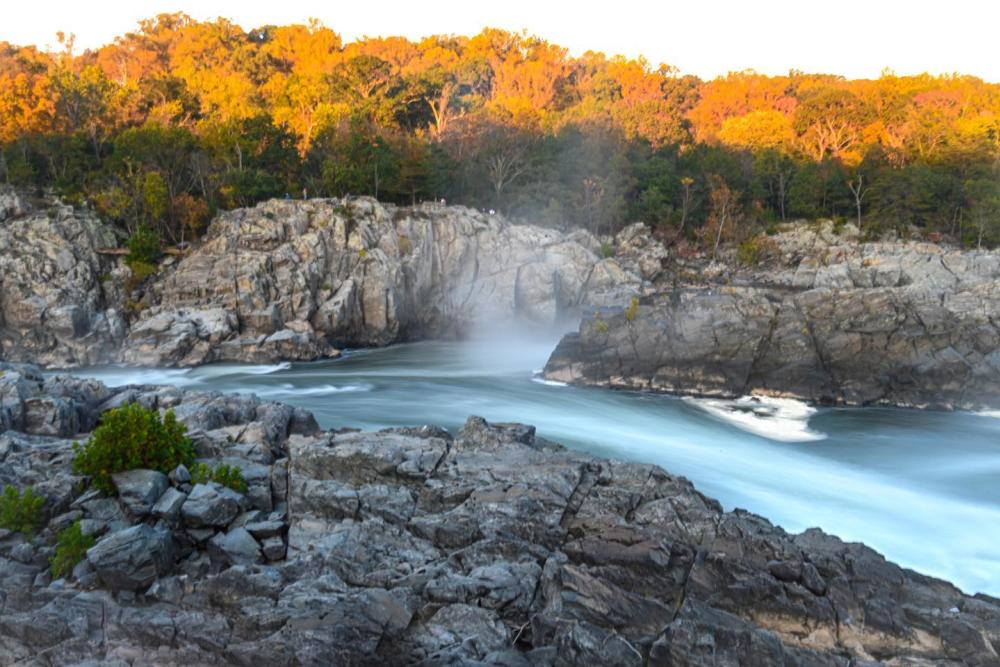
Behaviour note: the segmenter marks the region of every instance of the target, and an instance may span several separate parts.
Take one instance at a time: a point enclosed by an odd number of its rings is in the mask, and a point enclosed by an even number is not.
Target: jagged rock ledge
[[[619,303],[638,291],[641,279],[610,258],[599,258],[600,243],[585,231],[566,233],[534,226],[512,224],[501,217],[459,206],[425,205],[400,208],[363,197],[346,199],[274,200],[220,214],[187,256],[167,259],[143,285],[135,286],[121,257],[99,253],[102,246],[119,246],[114,230],[86,208],[75,208],[51,199],[33,207],[0,185],[0,359],[64,368],[114,362],[145,366],[190,366],[217,361],[273,362],[337,356],[339,346],[376,346],[402,341],[455,335],[483,320],[521,320],[547,326],[578,315],[581,305]]]
[[[741,278],[754,286],[727,285],[657,286],[632,308],[605,308],[586,313],[578,332],[565,336],[545,367],[545,378],[575,384],[715,397],[736,397],[756,393],[837,405],[877,405],[970,410],[1000,407],[1000,254],[993,252],[961,252],[927,244],[861,244],[846,246],[823,246],[795,256],[790,267],[772,267]],[[777,242],[793,245],[787,236]]]
[[[456,435],[430,426],[369,432],[320,431],[309,413],[255,398],[148,386],[111,389],[93,380],[42,376],[32,367],[3,365],[0,380],[0,485],[32,486],[46,498],[47,526],[35,538],[0,531],[0,663],[7,665],[404,665],[580,665],[999,665],[1000,601],[984,595],[967,596],[950,584],[898,567],[862,544],[847,544],[814,528],[794,536],[745,511],[726,512],[682,479],[654,466],[595,458],[538,438],[531,426],[489,423],[473,416]],[[183,470],[164,475],[141,470],[115,477],[120,496],[110,499],[85,490],[71,472],[72,442],[93,428],[104,411],[129,401],[176,413],[190,430],[201,459],[239,465],[249,484],[244,495],[210,484],[193,486]],[[46,569],[56,531],[76,520],[100,539],[67,580],[51,581]]]

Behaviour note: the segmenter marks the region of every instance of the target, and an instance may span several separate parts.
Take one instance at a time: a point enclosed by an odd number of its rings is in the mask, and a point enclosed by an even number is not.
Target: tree
[[[739,193],[731,190],[723,179],[715,175],[710,175],[709,204],[709,218],[706,228],[714,233],[714,242],[712,248],[713,261],[717,258],[718,249],[728,224],[731,229],[736,225],[740,216],[738,201]]]
[[[859,170],[854,179],[848,181],[847,184],[853,196],[856,209],[858,229],[862,229],[862,204],[868,192],[869,188],[864,185],[864,176]]]
[[[861,128],[869,117],[862,102],[851,91],[840,88],[817,88],[803,97],[796,109],[794,125],[804,151],[818,162],[828,157],[852,160],[860,160],[860,154],[858,153]]]
[[[969,217],[972,227],[971,234],[962,240],[971,245],[974,241],[977,248],[982,249],[984,240],[990,243],[1000,242],[1000,183],[995,177],[974,179],[966,182],[964,188],[969,213]]]

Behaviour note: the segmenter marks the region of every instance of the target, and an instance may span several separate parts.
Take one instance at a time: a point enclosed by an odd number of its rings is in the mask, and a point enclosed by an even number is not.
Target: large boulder
[[[105,586],[113,590],[138,590],[147,587],[160,576],[166,574],[174,563],[174,546],[170,532],[155,529],[147,525],[137,525],[109,534],[87,551],[87,560]]]
[[[244,565],[256,564],[262,562],[262,556],[259,544],[245,528],[239,527],[224,533],[218,533],[208,541],[208,552],[214,558],[227,564]]]
[[[112,475],[112,481],[117,491],[120,500],[134,516],[140,517],[146,516],[164,493],[170,485],[167,476],[160,472],[152,470],[137,469],[118,473]]]
[[[205,484],[196,484],[186,498],[180,508],[181,517],[186,524],[197,528],[204,527],[223,527],[228,525],[239,513],[243,503],[243,498],[241,494],[213,482]]]

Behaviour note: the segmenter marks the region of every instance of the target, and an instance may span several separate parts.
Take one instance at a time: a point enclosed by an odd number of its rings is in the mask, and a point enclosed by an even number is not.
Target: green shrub
[[[630,323],[634,321],[638,314],[639,299],[637,297],[633,297],[630,302],[629,306],[625,310],[625,316],[626,320]]]
[[[194,461],[194,446],[186,434],[186,426],[177,422],[173,411],[168,411],[162,420],[158,412],[134,403],[110,411],[102,417],[102,423],[94,432],[89,441],[82,446],[78,443],[74,445],[75,457],[72,468],[76,473],[91,477],[94,487],[111,495],[114,491],[111,474],[134,469],[150,469],[168,473],[180,464],[191,466]]]
[[[76,565],[85,557],[86,553],[95,543],[95,538],[91,535],[82,533],[80,521],[78,520],[59,533],[55,552],[50,561],[52,576],[58,578],[68,576]]]
[[[126,292],[131,292],[143,283],[148,278],[157,272],[156,265],[137,260],[130,259],[126,262],[132,272],[125,282],[125,288]]]
[[[211,481],[241,493],[247,493],[247,484],[239,467],[225,464],[220,464],[214,468],[200,461],[191,468],[191,477],[194,484],[203,484]]]
[[[27,534],[35,533],[43,524],[44,520],[43,512],[44,500],[42,496],[36,495],[31,487],[25,488],[23,492],[8,484],[0,498],[0,528]]]
[[[744,266],[752,266],[758,264],[760,260],[760,249],[755,238],[751,238],[740,243],[737,252],[737,259],[738,263]]]
[[[161,255],[161,250],[160,246],[161,242],[159,235],[146,226],[141,226],[128,240],[126,244],[129,250],[128,263],[139,262],[147,264],[155,264]]]
[[[615,256],[615,251],[613,246],[609,243],[603,243],[601,246],[601,256],[604,258],[609,258]]]
[[[400,254],[404,256],[409,255],[412,251],[413,247],[410,238],[404,235],[400,235],[398,241]]]
[[[601,319],[597,319],[594,323],[594,328],[596,332],[603,333],[607,333],[609,330],[609,326],[605,320]]]

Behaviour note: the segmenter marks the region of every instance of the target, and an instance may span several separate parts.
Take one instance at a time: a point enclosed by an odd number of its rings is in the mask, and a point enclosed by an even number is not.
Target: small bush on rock
[[[241,493],[247,493],[247,484],[239,467],[225,464],[221,464],[213,468],[205,463],[201,462],[194,465],[191,471],[192,483],[197,484],[203,484],[211,481]]]
[[[126,260],[130,263],[137,262],[147,264],[155,264],[161,254],[161,250],[160,245],[161,241],[159,235],[154,232],[146,226],[142,226],[128,239],[127,245],[129,252]]]
[[[127,264],[131,272],[125,283],[125,290],[130,293],[136,289],[150,277],[156,273],[157,269],[156,265],[136,260],[128,260]]]
[[[190,467],[194,461],[194,446],[186,434],[186,427],[177,421],[173,411],[168,411],[162,419],[157,411],[147,409],[134,403],[110,411],[102,417],[102,423],[84,445],[74,444],[75,457],[72,468],[76,473],[91,477],[94,486],[106,494],[114,494],[114,487],[110,476],[115,473],[136,469],[149,469],[167,473],[181,464]]]
[[[0,528],[27,534],[35,533],[42,525],[44,520],[43,514],[44,498],[35,494],[32,488],[28,487],[22,492],[12,486],[8,485],[0,497]]]
[[[638,314],[639,298],[633,297],[630,302],[629,306],[625,309],[624,314],[626,319],[629,323],[633,322],[636,318]]]
[[[76,565],[85,557],[86,553],[95,543],[95,538],[91,535],[82,533],[80,521],[78,520],[59,533],[55,553],[50,560],[52,576],[56,578],[68,576]]]

